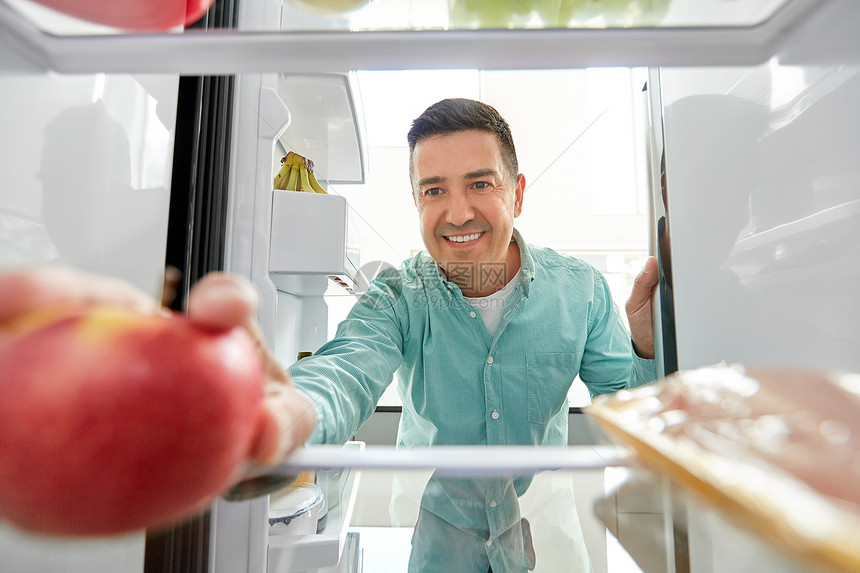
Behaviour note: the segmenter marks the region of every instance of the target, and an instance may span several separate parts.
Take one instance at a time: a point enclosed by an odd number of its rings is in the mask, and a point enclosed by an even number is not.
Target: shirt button
[[[490,507],[493,508],[497,507],[498,504],[497,503],[495,500],[492,500],[489,504]]]
[[[470,317],[472,318],[475,318],[477,315],[475,311],[471,311],[470,313]]]
[[[494,360],[492,356],[490,356],[489,358],[488,356],[487,362],[488,364],[492,364]]]
[[[496,410],[494,410],[491,415],[491,417],[495,420],[499,418],[500,416],[499,412]]]
[[[486,541],[486,546],[489,547],[493,544],[493,540],[491,538]]]

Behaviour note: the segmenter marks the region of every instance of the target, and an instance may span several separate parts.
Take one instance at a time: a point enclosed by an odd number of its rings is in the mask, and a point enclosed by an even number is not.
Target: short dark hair
[[[425,138],[438,135],[445,135],[468,130],[481,130],[494,133],[499,141],[503,160],[512,177],[516,178],[518,171],[518,163],[512,135],[509,125],[496,109],[486,103],[464,98],[452,98],[442,100],[430,106],[417,118],[413,121],[407,136],[409,148],[409,173],[412,178],[414,165],[413,160],[414,149],[418,142]]]

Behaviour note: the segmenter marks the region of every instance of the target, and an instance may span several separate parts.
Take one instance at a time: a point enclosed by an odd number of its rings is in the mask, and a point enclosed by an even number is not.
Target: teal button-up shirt
[[[310,443],[344,443],[373,413],[377,402],[395,376],[403,406],[397,444],[408,447],[440,445],[563,445],[567,443],[567,392],[578,374],[593,396],[645,384],[655,379],[654,361],[636,358],[629,334],[603,276],[588,263],[547,249],[527,245],[515,230],[521,256],[520,280],[507,300],[495,337],[491,338],[479,314],[465,300],[458,286],[448,281],[425,251],[377,277],[337,329],[336,336],[312,356],[294,364],[289,370],[295,385],[315,401],[319,421]],[[430,509],[440,517],[499,534],[518,521],[519,513],[507,503],[489,504],[489,498],[507,498],[511,493],[489,491],[482,485],[479,499],[472,488],[462,497],[451,487],[441,488]],[[525,478],[513,481],[516,494],[521,495],[531,480]],[[474,272],[498,272],[487,266]]]

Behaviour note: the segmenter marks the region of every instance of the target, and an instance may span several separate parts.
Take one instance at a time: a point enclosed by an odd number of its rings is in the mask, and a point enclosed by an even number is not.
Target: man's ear
[[[518,174],[515,189],[515,196],[514,217],[517,217],[521,214],[522,210],[524,191],[526,183],[525,178],[523,174]]]

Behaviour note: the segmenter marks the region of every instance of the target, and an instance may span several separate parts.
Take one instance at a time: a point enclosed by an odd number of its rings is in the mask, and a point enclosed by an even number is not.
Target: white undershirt
[[[469,304],[479,312],[491,337],[495,337],[495,332],[502,316],[505,306],[506,300],[513,291],[520,276],[519,270],[511,281],[498,291],[486,297],[464,297]]]

